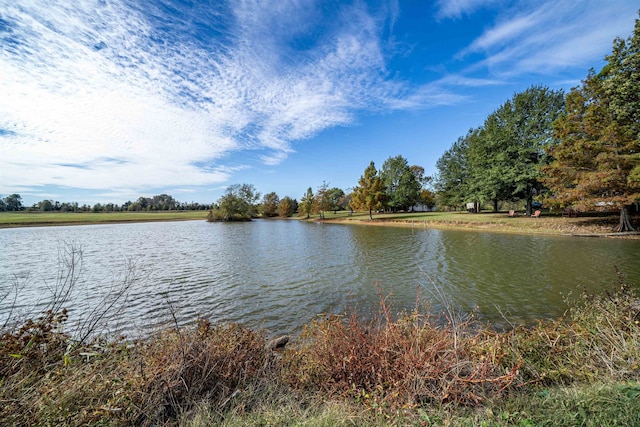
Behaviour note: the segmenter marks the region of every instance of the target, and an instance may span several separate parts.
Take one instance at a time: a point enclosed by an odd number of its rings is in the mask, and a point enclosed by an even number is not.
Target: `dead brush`
[[[572,348],[573,355],[572,359],[578,361],[579,365],[576,369],[582,368],[581,372],[588,380],[592,380],[601,373],[605,374],[615,380],[638,378],[640,361],[640,301],[619,272],[618,282],[613,285],[611,290],[598,295],[593,295],[583,291],[583,298],[586,304],[574,306],[569,312],[572,320],[570,327],[575,344]]]
[[[68,336],[61,331],[61,325],[67,318],[66,310],[59,313],[48,311],[37,318],[28,320],[14,330],[5,330],[0,337],[0,377],[1,381],[0,396],[2,403],[0,411],[0,418],[7,419],[19,419],[26,414],[26,419],[30,419],[30,413],[33,409],[27,404],[39,395],[38,384],[41,377],[51,370],[63,366],[67,349]]]
[[[14,330],[5,330],[0,337],[0,352],[2,363],[0,370],[3,376],[12,374],[21,369],[27,369],[31,371],[42,371],[52,364],[62,362],[68,347],[69,336],[62,331],[62,325],[68,318],[67,310],[63,309],[59,314],[50,310],[43,313],[35,319],[29,319]]]
[[[521,373],[523,382],[535,382],[546,385],[567,385],[577,381],[592,382],[600,380],[604,377],[614,380],[637,379],[640,375],[640,301],[631,287],[619,275],[619,280],[605,293],[593,295],[585,291],[582,295],[582,302],[568,301],[570,307],[563,319],[542,321],[532,328],[518,327],[503,335],[504,347],[510,355],[504,358],[510,364],[516,358],[522,361]]]
[[[476,405],[489,397],[500,395],[517,379],[519,364],[515,363],[506,371],[501,364],[504,351],[499,345],[493,345],[496,336],[472,331],[468,323],[449,323],[439,326],[429,313],[420,314],[418,310],[400,315],[397,319],[392,318],[390,308],[385,300],[380,299],[380,312],[366,323],[354,314],[336,315],[312,322],[304,331],[301,345],[284,353],[285,381],[296,389],[315,390],[332,395],[347,396],[381,410],[395,410],[430,402]]]
[[[234,324],[222,326],[213,326],[206,320],[200,319],[195,328],[183,328],[161,332],[145,343],[140,355],[140,368],[144,387],[140,404],[142,417],[136,423],[153,425],[179,419],[202,402],[206,402],[223,413],[225,406],[249,384],[264,376],[272,354],[265,346],[265,339],[262,333],[253,331]]]
[[[67,311],[63,309],[59,314],[49,310],[35,319],[29,319],[14,330],[6,330],[0,337],[0,375],[2,387],[0,387],[0,420],[7,425],[90,425],[109,419],[115,422],[125,422],[132,409],[126,398],[130,391],[128,362],[129,352],[123,342],[107,342],[97,338],[85,344],[78,344],[62,329],[67,319]]]

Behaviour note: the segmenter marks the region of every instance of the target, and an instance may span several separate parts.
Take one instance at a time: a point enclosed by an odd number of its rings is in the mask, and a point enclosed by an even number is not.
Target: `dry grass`
[[[272,353],[266,349],[262,334],[234,325],[213,327],[206,321],[199,321],[196,327],[165,331],[139,343],[95,341],[69,352],[68,335],[56,331],[61,320],[54,316],[33,322],[28,322],[17,331],[4,333],[0,350],[0,373],[2,380],[0,418],[9,424],[22,425],[81,425],[101,423],[120,425],[155,425],[175,422],[196,409],[203,402],[221,413],[235,396],[258,378],[268,378],[266,371],[271,365]]]
[[[524,362],[521,372],[523,379],[548,385],[569,384],[577,381],[594,382],[606,378],[615,381],[638,378],[640,362],[640,302],[631,288],[622,279],[608,292],[602,295],[594,295],[583,292],[583,303],[572,303],[566,319],[540,322],[533,328],[517,328],[506,334],[511,350],[512,358],[521,358]]]
[[[442,419],[442,413],[433,414],[433,407],[466,414],[473,407],[472,420],[479,421],[478,414],[517,398],[522,421],[536,418],[521,407],[525,401],[537,402],[543,387],[631,383],[619,393],[636,393],[640,369],[640,303],[630,288],[621,281],[609,293],[598,296],[584,294],[584,300],[573,306],[564,319],[541,322],[530,328],[520,327],[500,333],[468,320],[449,318],[442,322],[423,309],[395,316],[383,297],[378,314],[367,320],[350,313],[322,318],[308,325],[303,336],[281,354],[268,348],[264,334],[235,325],[213,325],[203,319],[191,327],[167,329],[138,342],[98,337],[79,343],[65,331],[67,311],[49,312],[12,328],[6,326],[0,341],[0,420],[7,425],[138,425],[223,424],[234,425],[234,420],[265,425],[291,425],[291,417],[313,416],[321,426],[335,422],[336,412],[326,413],[313,402],[338,402],[338,408],[362,408],[344,416],[345,420],[362,409],[373,416],[354,415],[353,424],[367,424],[362,420],[430,425],[427,420]],[[622,410],[633,413],[627,404]],[[284,412],[273,412],[279,406]]]
[[[314,322],[306,328],[301,346],[285,353],[286,380],[292,387],[316,391],[334,396],[348,397],[380,410],[408,408],[429,403],[455,403],[467,405],[477,405],[489,397],[499,396],[517,380],[519,361],[504,370],[501,362],[506,352],[499,347],[499,334],[473,331],[468,322],[458,323],[451,321],[440,327],[431,316],[414,311],[392,320],[389,307],[382,301],[380,314],[369,321],[364,321],[353,314],[333,316]]]
[[[139,423],[176,420],[194,410],[199,403],[204,402],[221,414],[232,400],[244,389],[259,379],[268,377],[267,371],[271,366],[273,355],[266,347],[264,335],[236,325],[218,326],[212,327],[208,321],[200,320],[194,330],[180,329],[161,333],[142,345],[139,355],[141,375],[143,381],[141,405],[143,409]]]

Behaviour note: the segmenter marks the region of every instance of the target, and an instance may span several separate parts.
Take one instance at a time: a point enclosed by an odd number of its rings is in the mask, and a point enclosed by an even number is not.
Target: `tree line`
[[[437,160],[435,177],[426,177],[421,166],[410,166],[403,156],[389,157],[379,171],[372,160],[350,194],[324,183],[314,192],[310,186],[299,201],[287,197],[281,200],[275,193],[268,193],[259,204],[260,194],[249,184],[229,187],[226,194],[214,205],[209,220],[249,219],[255,215],[287,217],[295,213],[308,218],[313,212],[323,218],[326,211],[347,209],[368,211],[370,218],[377,211],[406,211],[417,205],[455,209],[472,203],[477,211],[488,203],[497,212],[501,202],[524,202],[526,214],[531,215],[536,202],[558,209],[570,208],[584,211],[615,208],[620,210],[619,232],[633,230],[629,217],[629,207],[640,201],[640,21],[636,20],[633,34],[627,39],[614,39],[612,54],[606,56],[606,63],[600,72],[590,71],[583,83],[567,92],[535,85],[513,96],[488,116],[480,127],[469,129]]]
[[[592,69],[579,86],[572,88],[568,94],[540,86],[535,86],[515,95],[487,117],[483,125],[458,138],[436,163],[437,173],[434,182],[439,205],[453,208],[469,202],[481,204],[491,203],[496,211],[500,201],[526,200],[526,212],[530,215],[534,198],[558,209],[569,208],[588,211],[599,208],[615,208],[620,210],[619,231],[633,231],[629,216],[629,207],[640,202],[640,20],[636,20],[633,34],[627,39],[617,38],[603,68],[597,73]]]
[[[96,203],[92,206],[87,204],[80,204],[76,202],[61,202],[48,199],[35,203],[31,206],[25,206],[20,194],[12,194],[0,199],[0,211],[55,212],[119,212],[185,210],[211,210],[212,204],[201,204],[197,202],[186,203],[176,201],[172,196],[165,194],[156,195],[152,197],[140,197],[134,201],[128,201],[120,205],[113,203]]]
[[[385,210],[394,212],[411,210],[418,206],[429,209],[435,207],[435,194],[428,188],[431,178],[424,175],[424,168],[416,165],[411,166],[402,155],[387,158],[379,172],[372,161],[357,184],[349,193],[337,187],[332,187],[325,181],[314,191],[310,186],[299,200],[288,197],[280,198],[274,191],[263,196],[250,184],[238,184],[228,187],[224,195],[217,200],[208,216],[208,221],[239,221],[248,220],[259,215],[263,217],[289,217],[295,214],[309,218],[311,214],[318,214],[321,220],[325,218],[325,213],[347,210],[351,213],[355,210],[368,210],[371,218],[373,211]]]

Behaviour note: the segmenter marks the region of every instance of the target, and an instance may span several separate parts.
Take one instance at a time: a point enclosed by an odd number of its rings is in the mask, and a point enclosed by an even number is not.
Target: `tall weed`
[[[519,363],[515,362],[506,370],[500,363],[504,352],[499,345],[499,334],[475,332],[468,323],[439,325],[429,314],[422,314],[417,311],[402,314],[396,319],[392,318],[390,309],[382,298],[380,313],[368,322],[352,314],[330,316],[306,326],[301,345],[284,353],[285,381],[296,389],[314,390],[334,396],[349,397],[379,410],[407,408],[429,403],[479,404],[488,397],[494,397],[504,392],[517,378]]]

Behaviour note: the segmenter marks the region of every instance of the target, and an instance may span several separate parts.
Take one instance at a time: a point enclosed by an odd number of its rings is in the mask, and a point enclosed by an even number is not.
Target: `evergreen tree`
[[[372,215],[372,211],[382,208],[386,198],[385,189],[381,178],[378,174],[373,161],[371,161],[369,166],[365,169],[364,173],[359,180],[359,185],[354,188],[352,195],[351,206],[355,209],[369,210],[370,219],[373,219]]]
[[[301,199],[299,205],[300,215],[306,215],[306,218],[309,219],[310,215],[313,211],[315,206],[315,199],[312,188],[310,186],[306,192]]]

